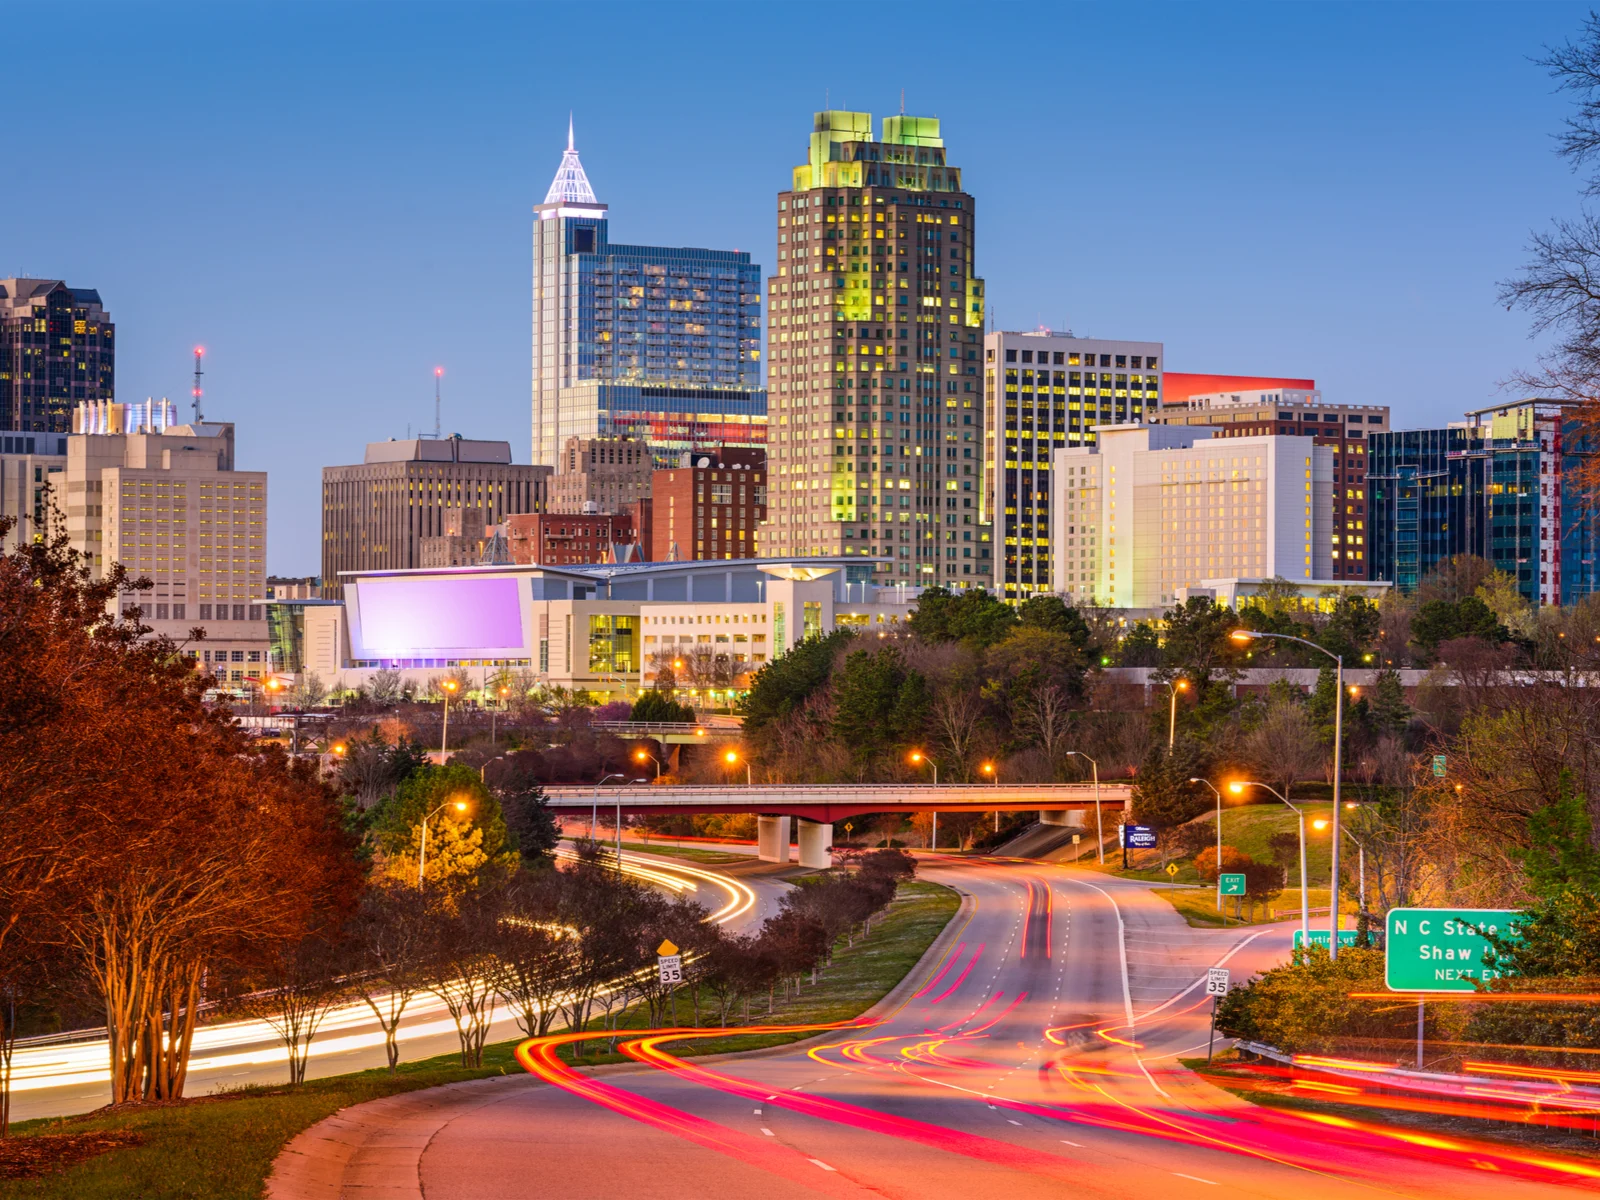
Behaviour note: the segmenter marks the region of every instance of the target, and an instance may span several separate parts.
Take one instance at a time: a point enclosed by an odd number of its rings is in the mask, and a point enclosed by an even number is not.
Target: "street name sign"
[[[1225,996],[1229,989],[1230,972],[1229,968],[1211,967],[1208,971],[1206,983],[1206,994],[1213,996]]]
[[[1218,886],[1219,894],[1225,896],[1241,896],[1246,894],[1246,876],[1241,873],[1223,873],[1218,875]]]
[[[1500,972],[1484,966],[1484,954],[1491,949],[1484,932],[1503,937],[1512,934],[1520,913],[1508,910],[1424,908],[1395,908],[1387,913],[1385,973],[1386,986],[1393,992],[1473,992],[1479,983],[1499,977]]]
[[[1314,929],[1310,931],[1310,943],[1326,948],[1330,945],[1329,931],[1325,929]],[[1340,929],[1339,944],[1341,948],[1355,946],[1358,936],[1358,931],[1353,929]],[[1295,948],[1301,948],[1306,944],[1305,931],[1297,928],[1294,932],[1293,944]]]

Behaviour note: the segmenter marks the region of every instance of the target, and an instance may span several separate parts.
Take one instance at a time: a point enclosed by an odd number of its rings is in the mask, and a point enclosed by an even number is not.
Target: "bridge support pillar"
[[[758,815],[757,819],[758,845],[758,859],[765,861],[788,863],[789,859],[790,833],[790,816],[780,816]]]
[[[812,821],[804,818],[798,818],[799,861],[802,866],[814,868],[827,868],[833,865],[831,850],[833,834],[832,823]]]
[[[1082,825],[1082,813],[1077,810],[1063,809],[1065,810],[1044,810],[1039,812],[1039,821],[1041,825],[1056,827],[1076,827]]]

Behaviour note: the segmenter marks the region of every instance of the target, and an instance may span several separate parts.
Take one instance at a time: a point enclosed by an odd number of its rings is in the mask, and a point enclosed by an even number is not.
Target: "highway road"
[[[103,1035],[22,1044],[15,1055],[12,1120],[83,1113],[105,1104],[109,1098],[108,1048]],[[186,1094],[196,1096],[253,1083],[280,1084],[287,1080],[286,1053],[271,1029],[261,1021],[228,1021],[202,1027],[196,1034]],[[777,911],[778,898],[789,885],[757,874],[746,879],[662,857],[627,853],[623,859],[647,881],[666,890],[692,894],[731,930],[752,929]],[[343,1006],[328,1019],[312,1045],[307,1075],[314,1078],[385,1066],[382,1034],[369,1009],[358,1002]],[[454,1024],[437,996],[421,995],[409,1006],[399,1034],[403,1060],[413,1061],[459,1050]],[[503,1009],[491,1029],[489,1041],[510,1041],[521,1034],[512,1016]]]
[[[1193,931],[1148,887],[1057,864],[923,859],[925,877],[960,887],[972,901],[941,960],[927,968],[914,993],[874,1028],[838,1032],[805,1049],[709,1063],[675,1059],[673,1042],[644,1037],[627,1044],[643,1065],[618,1073],[581,1076],[562,1068],[548,1045],[524,1048],[531,1071],[554,1085],[504,1090],[440,1123],[422,1150],[416,1175],[428,1200],[512,1200],[551,1196],[672,1200],[708,1197],[1057,1197],[1066,1193],[1113,1197],[1349,1197],[1536,1196],[1596,1183],[1600,1170],[1553,1156],[1494,1148],[1373,1123],[1320,1119],[1250,1106],[1198,1080],[1175,1060],[1205,1051],[1209,1006],[1199,982],[1209,965],[1226,964],[1240,977],[1286,957],[1290,929]]]

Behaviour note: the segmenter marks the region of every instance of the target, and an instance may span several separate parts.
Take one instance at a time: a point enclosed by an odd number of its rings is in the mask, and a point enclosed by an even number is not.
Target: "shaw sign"
[[[1395,992],[1474,992],[1480,983],[1499,977],[1503,973],[1485,966],[1484,957],[1492,948],[1484,933],[1502,937],[1513,936],[1519,913],[1506,910],[1399,908],[1388,911],[1386,926],[1386,987]]]

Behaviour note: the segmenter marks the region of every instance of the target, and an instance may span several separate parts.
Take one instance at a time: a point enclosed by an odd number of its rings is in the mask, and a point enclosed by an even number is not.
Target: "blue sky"
[[[1392,404],[1397,427],[1439,423],[1498,397],[1497,383],[1533,356],[1524,318],[1494,304],[1495,282],[1516,270],[1530,230],[1577,209],[1576,183],[1550,142],[1569,106],[1530,59],[1580,27],[1583,4],[958,6],[370,4],[8,6],[12,85],[5,145],[13,183],[0,194],[0,274],[29,273],[99,288],[118,325],[118,397],[187,399],[193,345],[208,348],[208,416],[238,423],[241,467],[270,470],[269,570],[286,574],[318,571],[320,467],[359,460],[363,443],[432,426],[432,368],[445,366],[445,432],[509,439],[520,462],[529,445],[529,219],[558,163],[572,109],[583,159],[619,241],[744,248],[773,263],[773,196],[803,156],[812,112],[826,103],[884,114],[899,109],[940,116],[950,156],[978,200],[978,254],[992,312],[1005,329],[1064,324],[1080,335],[1164,340],[1169,370],[1314,376],[1331,400]]]

